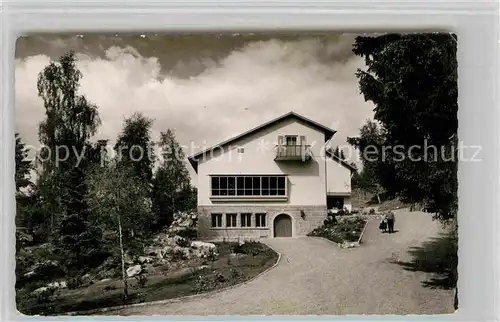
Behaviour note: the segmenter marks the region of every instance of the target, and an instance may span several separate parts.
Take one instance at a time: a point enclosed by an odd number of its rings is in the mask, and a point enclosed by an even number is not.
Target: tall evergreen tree
[[[33,168],[32,162],[28,160],[28,151],[24,142],[22,142],[21,138],[17,132],[15,135],[15,174],[16,192],[20,192],[21,189],[27,187],[31,184],[30,177],[30,172]]]
[[[177,141],[173,130],[168,129],[167,131],[162,133],[158,144],[161,150],[161,163],[156,172],[153,182],[153,208],[156,216],[158,228],[168,225],[172,222],[174,213],[180,211],[186,211],[192,209],[193,205],[193,196],[195,193],[190,183],[190,176],[186,166],[186,157],[182,148]]]

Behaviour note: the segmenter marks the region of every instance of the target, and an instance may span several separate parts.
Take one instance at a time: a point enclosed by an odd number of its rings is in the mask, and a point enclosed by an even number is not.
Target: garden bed
[[[129,288],[129,298],[127,304],[147,302],[169,299],[212,291],[234,285],[251,279],[275,264],[278,258],[278,254],[264,244],[253,242],[242,243],[230,242],[215,243],[218,249],[219,255],[215,260],[199,259],[194,260],[186,267],[180,268],[173,271],[166,268],[164,274],[151,275],[147,277],[148,281],[142,288],[133,277],[128,280]],[[122,299],[123,285],[119,278],[107,281],[99,282],[89,286],[71,290],[67,289],[56,290],[54,294],[42,300],[35,298],[24,298],[22,308],[17,307],[22,313],[32,315],[55,315],[67,312],[79,312],[103,308],[123,305]]]
[[[353,243],[357,243],[362,233],[366,223],[366,220],[360,216],[352,216],[336,217],[329,216],[325,221],[323,225],[315,229],[307,235],[309,236],[325,238],[338,244]]]

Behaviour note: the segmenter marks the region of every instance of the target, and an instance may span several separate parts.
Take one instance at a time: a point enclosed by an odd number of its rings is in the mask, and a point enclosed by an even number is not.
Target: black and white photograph
[[[478,161],[482,148],[465,144],[458,139],[457,35],[443,32],[411,33],[240,33],[90,34],[31,34],[17,38],[15,56],[15,93],[16,303],[18,312],[27,315],[143,315],[391,315],[453,314],[458,308],[458,163]]]

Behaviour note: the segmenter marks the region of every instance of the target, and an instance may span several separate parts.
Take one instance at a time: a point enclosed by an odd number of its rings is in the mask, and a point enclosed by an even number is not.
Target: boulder
[[[35,275],[35,271],[31,270],[33,271],[30,271],[24,274],[23,276],[27,278],[30,277],[34,276]]]
[[[88,284],[92,282],[92,279],[89,273],[86,274],[81,277],[81,280],[84,285]]]
[[[57,289],[62,288],[67,288],[67,282],[65,281],[61,281],[59,282],[53,282],[48,284],[47,287],[49,288],[53,288]]]
[[[177,235],[173,237],[173,239],[176,245],[183,247],[189,247],[189,241],[187,239]]]
[[[200,249],[204,248],[213,249],[215,250],[216,249],[216,245],[212,243],[205,242],[199,241],[194,241],[190,243],[192,248]]]
[[[51,288],[47,286],[43,287],[42,287],[35,289],[32,293],[33,295],[37,295],[47,291]]]
[[[125,264],[129,265],[133,265],[134,264],[134,260],[133,259],[129,254],[125,254],[124,256],[124,260]]]
[[[153,261],[154,260],[150,257],[144,256],[139,256],[137,261],[141,264],[148,263],[152,263]]]
[[[128,277],[133,277],[141,273],[142,272],[142,268],[141,265],[135,265],[130,267],[126,270],[126,272]]]

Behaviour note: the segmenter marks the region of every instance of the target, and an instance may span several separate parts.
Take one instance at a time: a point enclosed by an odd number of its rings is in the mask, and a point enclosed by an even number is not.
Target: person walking
[[[387,232],[387,219],[385,214],[383,214],[379,225],[379,228],[383,234],[384,233]]]
[[[394,213],[391,211],[389,211],[386,215],[388,229],[388,233],[392,233],[394,232],[394,228],[395,218]]]

